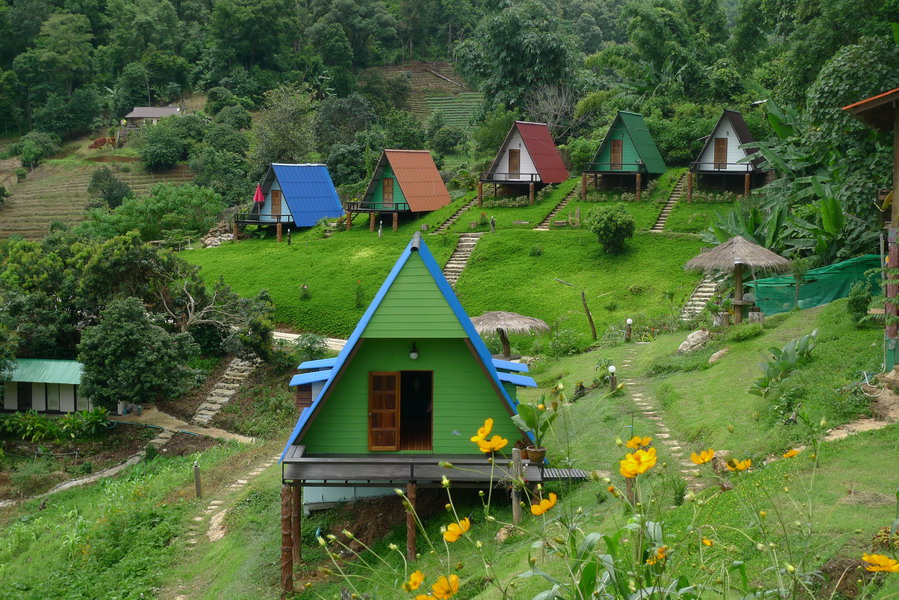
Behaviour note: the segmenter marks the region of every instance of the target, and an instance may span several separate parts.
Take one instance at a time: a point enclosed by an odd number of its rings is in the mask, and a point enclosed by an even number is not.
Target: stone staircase
[[[666,221],[672,210],[674,205],[682,198],[685,193],[686,185],[686,179],[687,173],[685,172],[678,180],[669,198],[663,207],[661,212],[656,222],[649,231],[659,233],[663,231]]]
[[[577,186],[569,192],[555,208],[551,211],[547,217],[534,228],[534,231],[549,231],[551,225],[555,216],[559,214],[572,199],[580,192],[580,188]]]
[[[706,274],[696,287],[682,310],[680,317],[685,321],[692,319],[701,313],[707,303],[713,296],[718,286],[719,280],[712,275]]]
[[[450,285],[454,286],[465,267],[473,250],[483,233],[468,233],[460,235],[457,246],[443,270],[443,273]]]
[[[443,223],[431,233],[432,235],[446,232],[461,216],[461,215],[467,211],[477,203],[477,198],[476,197],[461,207],[454,213]]]
[[[255,369],[258,363],[235,358],[230,364],[222,377],[216,384],[205,400],[198,408],[196,413],[191,420],[195,425],[208,426],[213,418],[230,399],[234,396],[241,384]]]

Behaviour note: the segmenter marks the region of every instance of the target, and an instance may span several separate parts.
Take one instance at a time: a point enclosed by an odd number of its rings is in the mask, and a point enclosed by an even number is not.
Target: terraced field
[[[479,92],[464,92],[454,96],[431,95],[426,97],[426,101],[431,113],[442,112],[447,125],[462,129],[468,129],[471,125],[472,117],[478,112],[484,101],[484,95]]]
[[[408,78],[412,88],[409,97],[409,110],[422,121],[426,121],[435,110],[442,110],[448,123],[455,127],[467,128],[472,114],[478,109],[483,101],[483,94],[471,90],[449,62],[441,61],[423,62],[419,60],[396,65],[392,65],[378,68],[386,76],[404,75]]]
[[[124,181],[138,194],[146,193],[153,185],[165,181],[180,183],[192,181],[193,176],[186,166],[180,165],[169,172],[156,174],[147,172],[137,164],[127,164],[128,171],[123,171],[122,164],[74,164],[64,161],[48,161],[15,186],[10,196],[0,208],[0,240],[16,234],[28,239],[37,239],[46,235],[50,224],[56,220],[71,225],[83,221],[85,208],[89,201],[87,191],[93,171],[103,166],[109,166],[115,170],[118,177]]]

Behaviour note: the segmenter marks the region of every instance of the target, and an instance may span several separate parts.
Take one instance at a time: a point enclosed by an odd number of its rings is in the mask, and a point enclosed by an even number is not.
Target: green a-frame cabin
[[[587,164],[582,174],[582,198],[586,198],[586,193],[588,176],[592,176],[595,188],[599,186],[600,179],[613,180],[620,184],[633,179],[637,198],[639,201],[642,187],[648,181],[649,177],[663,174],[667,168],[655,142],[651,135],[641,114],[625,111],[619,111],[591,162]]]

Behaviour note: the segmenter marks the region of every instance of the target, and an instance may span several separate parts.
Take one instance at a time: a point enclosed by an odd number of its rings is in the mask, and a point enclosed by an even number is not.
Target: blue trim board
[[[535,380],[530,377],[510,373],[498,372],[499,381],[512,383],[517,386],[526,387],[537,387]]]
[[[323,359],[318,360],[306,361],[300,364],[297,368],[300,369],[328,369],[333,368],[336,362],[337,358],[336,357]]]
[[[297,386],[327,380],[332,376],[333,370],[327,369],[329,370],[323,370],[299,374],[293,376],[290,381],[289,386]]]
[[[522,372],[529,372],[529,368],[526,364],[502,360],[495,358],[491,358],[495,368],[502,369],[507,371]]]

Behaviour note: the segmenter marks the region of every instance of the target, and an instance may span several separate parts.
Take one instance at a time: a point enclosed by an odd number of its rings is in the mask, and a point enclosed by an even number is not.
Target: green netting
[[[866,255],[842,262],[808,271],[799,289],[799,307],[803,309],[818,306],[848,296],[851,286],[856,282],[867,278],[871,282],[873,294],[880,293],[880,276],[865,275],[867,271],[881,266],[879,255]],[[759,279],[746,285],[753,288],[756,304],[767,316],[792,310],[795,304],[796,282],[791,275]]]

